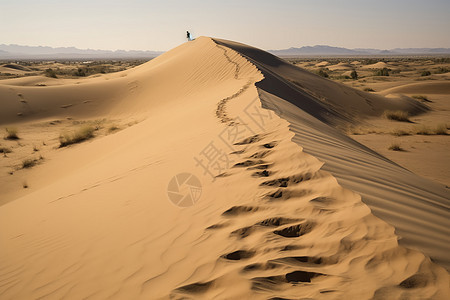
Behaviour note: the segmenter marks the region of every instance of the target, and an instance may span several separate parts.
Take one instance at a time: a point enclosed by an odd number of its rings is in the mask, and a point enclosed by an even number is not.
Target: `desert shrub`
[[[44,73],[45,75],[45,76],[53,78],[57,78],[57,76],[54,70],[50,68],[46,69]]]
[[[392,71],[391,69],[391,74],[397,74],[401,73],[401,70],[399,69],[393,69]]]
[[[108,128],[108,132],[113,132],[119,130],[119,127],[115,126],[117,125],[113,125]]]
[[[423,125],[416,127],[416,131],[415,129],[416,134],[421,135],[447,135],[447,125],[445,124],[439,124],[433,127]]]
[[[432,102],[426,97],[428,96],[422,95],[413,95],[412,97],[419,100],[427,102]]]
[[[24,159],[22,162],[22,166],[23,170],[25,168],[30,168],[36,165],[38,161],[35,159]]]
[[[427,70],[423,70],[425,71],[422,71],[421,76],[430,76],[431,74],[431,72]]]
[[[329,75],[325,70],[321,69],[317,72],[318,75],[322,77],[327,78],[329,77]]]
[[[427,135],[447,135],[447,125],[445,124],[439,124],[433,127],[422,125],[416,127],[416,134]]]
[[[19,139],[18,134],[18,132],[16,128],[5,128],[6,132],[5,140],[6,139],[11,140],[15,140]]]
[[[410,135],[411,133],[402,129],[394,129],[391,133],[392,135],[399,136],[403,136]]]
[[[382,68],[384,69],[378,69],[376,72],[375,70],[375,74],[374,72],[375,76],[389,76],[389,69],[387,68]]]
[[[389,147],[388,149],[394,151],[406,151],[397,143],[392,143]]]
[[[383,116],[388,119],[391,120],[399,121],[404,122],[410,122],[408,112],[402,111],[392,111],[388,110],[384,112]]]
[[[85,126],[72,133],[65,133],[59,136],[60,143],[60,147],[64,147],[73,144],[82,142],[89,139],[93,137],[94,135],[95,128],[91,126]]]
[[[440,63],[450,63],[450,57],[446,57],[442,58],[435,58],[434,61]]]
[[[447,135],[447,125],[445,124],[439,124],[439,126],[438,124],[435,128],[434,127],[432,132],[437,135]]]
[[[367,87],[363,89],[365,90],[364,91],[369,92],[373,92],[376,90],[371,89],[373,88]]]
[[[365,65],[374,64],[378,62],[377,60],[373,59],[364,59],[366,60],[362,60],[362,63]]]
[[[357,80],[358,79],[358,75],[356,71],[357,70],[353,70],[350,75],[352,79]]]
[[[5,153],[3,154],[7,153],[11,153],[11,152],[10,148],[5,147],[1,147],[0,145],[0,153]]]
[[[416,127],[416,131],[415,129],[416,134],[423,135],[431,135],[432,133],[431,128],[424,125],[423,125]]]
[[[78,68],[74,73],[75,76],[84,77],[86,76],[86,70],[81,68]]]
[[[436,71],[435,70],[435,74],[442,74],[450,72],[450,69],[443,67],[438,67]]]

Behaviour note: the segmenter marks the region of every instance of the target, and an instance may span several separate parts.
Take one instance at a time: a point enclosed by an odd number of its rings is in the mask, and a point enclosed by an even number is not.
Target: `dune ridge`
[[[301,121],[315,129],[329,128],[321,122],[316,124],[311,115],[302,115],[299,121],[284,119],[288,108],[295,116],[296,110],[269,92],[272,77],[242,53],[212,39],[203,37],[172,50],[116,79],[117,87],[126,91],[125,101],[104,104],[108,109],[100,114],[114,114],[125,118],[135,110],[146,120],[115,134],[60,152],[51,160],[30,173],[31,184],[38,187],[29,193],[0,207],[0,244],[7,246],[0,249],[0,296],[6,299],[46,298],[141,299],[213,299],[248,298],[263,299],[296,298],[339,299],[343,297],[363,299],[446,298],[450,294],[448,272],[420,252],[399,246],[394,227],[374,216],[358,194],[341,186],[332,173],[324,170],[327,164],[305,152],[296,138],[299,134],[295,127]],[[196,174],[202,183],[202,197],[195,205],[182,209],[176,207],[167,199],[166,188],[171,177],[182,170]],[[224,167],[205,172],[194,159],[208,147],[226,141],[220,149],[226,163]],[[60,162],[77,160],[78,166],[70,171],[60,169]],[[310,99],[309,112],[324,107],[315,99]],[[106,87],[99,79],[93,79],[92,85],[99,89]],[[332,117],[343,120],[341,112],[335,112]],[[44,117],[56,113],[50,106]],[[341,135],[334,138],[343,144]],[[332,120],[325,114],[321,119]],[[75,115],[85,113],[74,110]]]
[[[325,162],[324,170],[331,172],[345,188],[355,191],[363,197],[363,202],[370,206],[374,214],[394,226],[397,234],[401,237],[401,244],[424,252],[449,270],[450,234],[449,191],[445,186],[418,176],[393,163],[377,153],[360,144],[333,128],[342,120],[339,115],[327,114],[325,118],[320,118],[321,111],[302,109],[306,104],[304,90],[295,91],[295,86],[286,86],[292,80],[303,86],[314,89],[317,98],[326,97],[345,107],[353,107],[359,111],[359,115],[381,113],[386,109],[395,107],[404,111],[420,111],[420,107],[411,99],[397,97],[391,100],[380,96],[372,98],[361,92],[355,92],[349,87],[344,88],[335,83],[292,66],[258,49],[238,43],[222,40],[218,42],[232,47],[252,61],[264,73],[277,74],[278,78],[272,77],[268,83],[257,82],[258,91],[264,107],[271,109],[290,123],[290,128],[295,134],[293,141],[304,148],[305,152],[311,154]],[[334,100],[328,93],[339,87],[345,94],[340,96],[337,91]],[[349,117],[344,120],[354,122],[359,120]],[[285,97],[285,90],[289,90],[289,97]],[[374,110],[367,110],[369,102]],[[313,86],[322,86],[317,89]]]

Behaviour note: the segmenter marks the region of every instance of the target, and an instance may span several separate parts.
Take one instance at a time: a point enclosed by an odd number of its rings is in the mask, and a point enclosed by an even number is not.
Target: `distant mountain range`
[[[270,53],[280,56],[309,56],[338,55],[427,55],[446,54],[450,54],[450,48],[398,48],[387,50],[374,49],[366,48],[361,48],[351,49],[339,47],[335,47],[324,45],[318,45],[314,46],[305,46],[298,48],[292,47],[288,49],[276,50],[269,50]]]
[[[42,59],[44,60],[51,59],[142,59],[153,58],[163,53],[163,51],[118,50],[114,51],[108,50],[80,49],[73,47],[58,47],[56,48],[44,46],[29,46],[0,44],[0,59],[6,60],[11,59]],[[298,48],[292,47],[288,49],[276,50],[269,50],[267,51],[278,56],[331,56],[374,55],[427,55],[450,54],[450,48],[398,48],[387,50],[359,48],[353,49],[323,45],[317,45],[315,46],[305,46]]]
[[[58,48],[39,46],[24,46],[11,44],[11,45],[0,44],[0,59],[114,59],[153,58],[163,53],[160,51],[149,51],[129,50],[131,51],[119,50],[114,51],[106,50],[80,49],[73,47],[58,47]]]

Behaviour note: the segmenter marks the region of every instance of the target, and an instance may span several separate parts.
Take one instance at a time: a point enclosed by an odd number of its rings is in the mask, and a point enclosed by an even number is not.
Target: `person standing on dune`
[[[191,35],[189,31],[187,31],[187,37],[188,41],[191,41]]]

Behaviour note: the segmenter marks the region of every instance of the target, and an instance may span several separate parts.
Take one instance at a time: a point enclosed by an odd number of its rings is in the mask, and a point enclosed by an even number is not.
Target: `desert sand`
[[[341,130],[352,138],[414,173],[450,187],[450,151],[450,137],[449,133],[450,125],[450,58],[437,56],[431,57],[393,56],[391,57],[358,57],[362,61],[357,64],[351,63],[353,67],[352,71],[319,67],[314,66],[324,58],[289,58],[293,63],[314,73],[321,69],[328,75],[328,79],[365,91],[391,99],[399,98],[414,98],[420,101],[427,109],[422,113],[409,115],[407,119],[402,121],[390,120],[383,116],[364,117],[359,124],[352,124]],[[335,65],[351,62],[355,58],[345,57],[327,58]],[[377,64],[388,69],[388,76],[380,76],[380,70],[366,67]],[[392,145],[397,145],[401,151],[392,151]],[[352,77],[353,71],[357,72],[357,78]],[[382,64],[374,63],[378,59]],[[407,114],[407,110],[401,113]]]
[[[125,71],[80,79],[58,79],[35,76],[0,81],[0,125],[5,128],[17,128],[19,140],[1,140],[1,146],[11,150],[0,159],[0,299],[377,299],[449,299],[450,235],[449,190],[443,185],[416,175],[337,130],[370,117],[378,117],[386,110],[402,110],[418,116],[428,109],[423,103],[410,97],[390,97],[361,91],[307,72],[259,49],[230,41],[201,37],[169,51],[147,63]],[[95,127],[94,137],[81,143],[59,148],[59,134],[87,125]],[[23,167],[23,159],[36,159],[36,165],[31,168]]]

